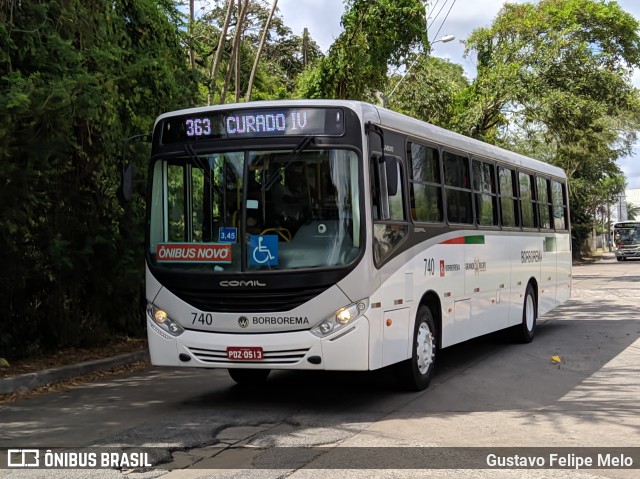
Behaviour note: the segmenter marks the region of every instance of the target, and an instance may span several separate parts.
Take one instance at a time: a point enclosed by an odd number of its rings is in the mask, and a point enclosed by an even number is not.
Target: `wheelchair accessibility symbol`
[[[250,238],[250,248],[251,252],[250,259],[250,265],[255,266],[278,266],[278,235],[252,235]]]

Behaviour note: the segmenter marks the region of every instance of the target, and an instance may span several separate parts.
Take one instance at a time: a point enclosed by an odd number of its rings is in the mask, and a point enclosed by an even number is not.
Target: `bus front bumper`
[[[615,256],[617,257],[630,258],[640,258],[640,247],[637,247],[639,248],[616,250],[615,252]]]
[[[240,368],[296,370],[340,370],[363,371],[369,369],[369,322],[364,315],[345,328],[325,338],[319,338],[308,331],[285,332],[274,334],[227,334],[187,330],[179,336],[173,337],[160,329],[147,318],[147,326],[151,363],[156,366],[216,368]],[[247,359],[230,359],[229,349],[246,353]]]

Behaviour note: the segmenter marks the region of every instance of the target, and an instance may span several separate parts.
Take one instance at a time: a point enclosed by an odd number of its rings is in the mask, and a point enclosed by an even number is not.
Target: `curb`
[[[141,350],[130,353],[127,353],[113,357],[95,360],[38,371],[0,379],[0,394],[15,393],[23,393],[45,385],[61,381],[78,376],[99,371],[107,370],[136,362],[142,361],[149,358],[148,350]]]

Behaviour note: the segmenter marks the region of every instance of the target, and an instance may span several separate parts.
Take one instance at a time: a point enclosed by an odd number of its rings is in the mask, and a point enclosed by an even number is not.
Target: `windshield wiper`
[[[262,192],[268,191],[282,176],[282,175],[289,167],[292,164],[299,158],[300,154],[310,146],[315,144],[316,140],[316,136],[308,136],[303,139],[296,147],[288,158],[286,163],[282,170],[278,170],[274,176],[265,184],[262,187]]]

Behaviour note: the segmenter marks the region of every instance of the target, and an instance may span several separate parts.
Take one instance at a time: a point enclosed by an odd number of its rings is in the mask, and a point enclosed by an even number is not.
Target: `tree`
[[[478,60],[478,74],[468,92],[464,114],[459,123],[467,133],[493,143],[510,143],[510,138],[526,139],[537,145],[544,145],[548,161],[564,168],[570,179],[571,202],[576,250],[592,228],[594,205],[607,178],[614,178],[621,175],[615,160],[631,152],[640,120],[640,96],[631,83],[631,70],[640,65],[639,22],[615,3],[592,0],[542,0],[535,4],[506,4],[496,18],[492,27],[475,30],[467,41],[467,53],[476,52]]]
[[[213,93],[215,90],[216,78],[218,71],[226,37],[233,10],[234,0],[228,0],[228,3],[225,18],[222,28],[219,34],[218,44],[212,64],[209,80],[208,104],[211,105],[213,100]]]
[[[436,125],[449,128],[455,128],[452,122],[456,115],[455,111],[460,97],[469,85],[462,67],[447,60],[418,53],[417,59],[405,68],[410,68],[406,76],[394,75],[389,78],[387,91],[392,92],[391,96],[387,99],[387,106],[394,110]]]
[[[254,81],[258,65],[266,40],[270,24],[275,10],[277,6],[277,0],[273,0],[272,5],[269,16],[265,24],[263,32],[254,61],[250,76],[246,94],[245,101],[250,101]]]
[[[342,23],[344,30],[330,48],[328,56],[322,60],[312,69],[301,77],[297,91],[298,96],[309,98],[337,98],[373,101],[376,91],[383,91],[386,82],[388,65],[399,66],[413,49],[427,46],[425,22],[425,6],[418,0],[346,0]]]
[[[60,346],[80,346],[109,338],[111,334],[141,331],[144,298],[142,269],[144,204],[140,196],[123,207],[117,199],[123,140],[132,134],[150,131],[156,115],[165,110],[189,105],[194,85],[178,35],[179,27],[168,19],[179,16],[170,1],[134,0],[111,0],[77,1],[37,0],[13,3],[13,9],[0,8],[0,204],[0,261],[4,268],[0,280],[0,295],[5,301],[5,321],[0,322],[0,356],[13,358]],[[139,170],[146,166],[147,157],[135,157]]]
[[[237,49],[233,43],[225,40],[230,29],[235,40],[238,11],[236,0],[223,1],[217,0],[211,10],[206,12],[196,21],[194,38],[199,77],[209,104],[230,101],[226,96],[227,91],[235,90],[245,96],[248,91],[253,65],[256,65],[253,82],[251,86],[251,97],[257,99],[289,98],[293,92],[296,78],[304,70],[303,59],[303,39],[295,34],[285,25],[276,8],[273,14],[263,1],[252,0],[248,3]],[[308,43],[307,54],[311,63],[322,57],[321,49],[311,38]],[[227,71],[229,72],[224,101],[220,99],[214,100],[214,92],[219,93]],[[236,50],[240,51],[240,63],[236,66]],[[231,61],[233,71],[228,71],[228,66]],[[262,49],[258,55],[263,38],[264,42]],[[230,75],[235,71],[239,75]]]

